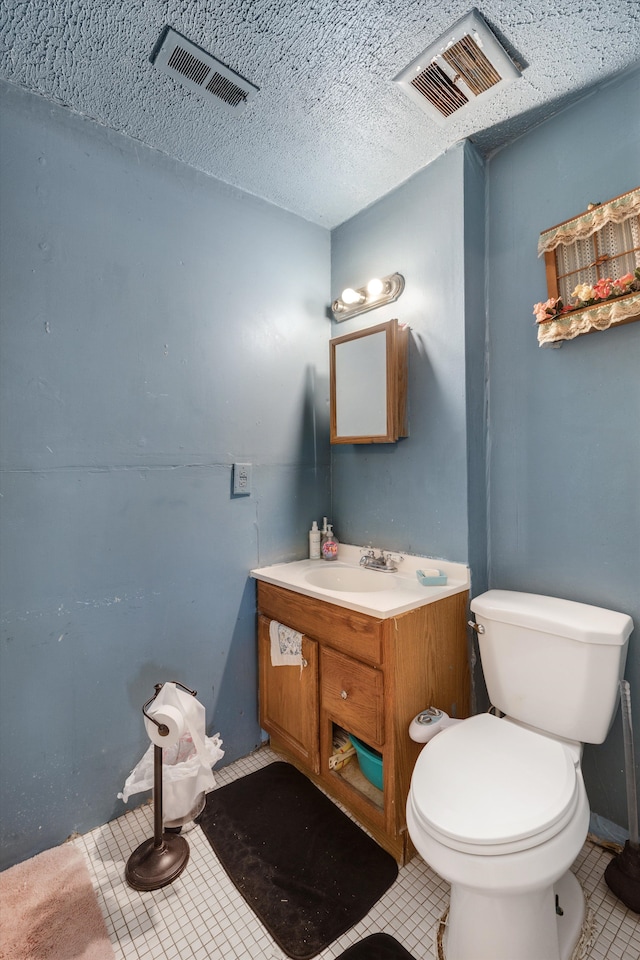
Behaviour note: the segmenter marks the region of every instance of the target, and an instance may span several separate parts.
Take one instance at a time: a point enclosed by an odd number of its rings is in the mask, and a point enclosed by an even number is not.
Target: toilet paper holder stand
[[[186,839],[178,834],[163,832],[162,769],[162,747],[154,744],[154,783],[153,792],[154,814],[154,836],[140,844],[129,857],[125,871],[125,879],[132,888],[142,891],[149,891],[158,889],[171,883],[182,873],[188,861],[190,852]],[[156,683],[154,695],[142,706],[142,712],[145,718],[157,726],[160,736],[168,736],[169,728],[146,712],[149,707],[157,697],[164,684]],[[198,693],[178,681],[172,681],[187,693],[195,697]]]

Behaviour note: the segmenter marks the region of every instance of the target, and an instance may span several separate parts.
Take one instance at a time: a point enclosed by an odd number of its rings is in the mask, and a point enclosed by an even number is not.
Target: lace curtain
[[[606,203],[596,206],[577,217],[551,228],[540,235],[538,246],[538,256],[555,249],[560,244],[573,244],[577,241],[585,240],[609,224],[620,224],[632,217],[638,217],[640,213],[640,187]]]

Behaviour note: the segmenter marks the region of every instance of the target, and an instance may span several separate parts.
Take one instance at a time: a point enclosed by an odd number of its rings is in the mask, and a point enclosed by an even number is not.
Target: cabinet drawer
[[[382,663],[382,651],[383,621],[349,609],[302,595],[262,581],[258,581],[258,608],[260,613],[346,653],[375,664]]]
[[[381,671],[361,663],[328,648],[321,648],[321,703],[323,711],[346,730],[373,746],[383,746],[384,740],[383,675]]]

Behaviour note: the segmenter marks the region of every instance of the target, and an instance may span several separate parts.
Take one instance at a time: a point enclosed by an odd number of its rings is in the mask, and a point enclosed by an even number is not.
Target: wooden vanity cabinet
[[[343,804],[400,863],[406,863],[415,853],[406,828],[405,809],[412,771],[421,747],[410,739],[407,731],[412,717],[431,704],[458,718],[470,715],[470,683],[466,630],[467,592],[459,593],[388,619],[378,619],[258,580],[260,699],[260,723],[270,735],[272,748],[291,762],[334,798]],[[343,728],[383,755],[383,788],[381,792],[362,776],[355,758],[341,770],[330,769],[335,726]],[[303,666],[271,666],[269,620],[276,620],[302,633]]]

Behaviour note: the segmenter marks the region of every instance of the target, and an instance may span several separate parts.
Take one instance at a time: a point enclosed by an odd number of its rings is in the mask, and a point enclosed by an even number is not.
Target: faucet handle
[[[383,555],[388,566],[392,563],[399,563],[403,561],[404,557],[396,553],[385,551],[384,550]]]

